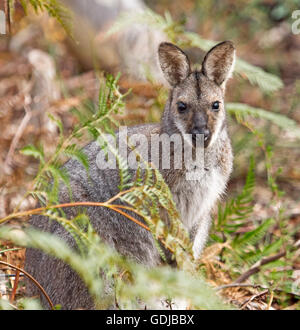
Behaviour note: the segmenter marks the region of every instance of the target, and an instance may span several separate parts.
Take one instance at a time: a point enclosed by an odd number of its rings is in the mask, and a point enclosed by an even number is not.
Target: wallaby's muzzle
[[[201,112],[195,112],[193,116],[192,128],[190,134],[192,134],[193,144],[196,145],[197,135],[203,134],[202,135],[204,136],[198,136],[200,143],[202,137],[204,142],[204,147],[207,147],[210,139],[210,131],[207,126],[207,116],[205,113]]]
[[[208,126],[197,127],[197,126],[193,128],[191,132],[192,136],[193,143],[195,146],[198,137],[200,142],[202,137],[203,138],[204,144],[205,149],[208,145],[210,140],[210,135],[211,137],[210,130],[206,127]],[[201,133],[204,136],[200,136]]]

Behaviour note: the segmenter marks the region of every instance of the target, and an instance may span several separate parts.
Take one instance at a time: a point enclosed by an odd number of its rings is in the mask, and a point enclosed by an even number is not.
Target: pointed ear
[[[211,49],[206,55],[203,61],[202,66],[202,73],[208,78],[213,81],[218,85],[224,88],[228,77],[229,79],[234,68],[235,58],[235,47],[231,41],[225,41],[218,44]]]
[[[158,53],[160,65],[166,79],[170,84],[171,86],[175,86],[185,79],[186,79],[190,72],[190,64],[187,56],[181,49],[176,46],[168,42],[164,42],[159,45]]]

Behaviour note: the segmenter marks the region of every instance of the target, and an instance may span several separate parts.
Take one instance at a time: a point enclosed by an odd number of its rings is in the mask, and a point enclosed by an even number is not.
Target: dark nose
[[[205,127],[194,127],[192,130],[191,134],[194,136],[197,134],[203,134],[204,136],[204,140],[205,142],[208,138],[210,134],[210,130],[207,127],[203,126]]]

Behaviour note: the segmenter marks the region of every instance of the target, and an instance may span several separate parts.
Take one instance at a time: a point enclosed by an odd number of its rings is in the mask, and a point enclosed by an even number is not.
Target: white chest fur
[[[207,239],[211,222],[210,212],[216,201],[225,190],[227,179],[222,175],[220,167],[213,167],[204,173],[200,180],[186,180],[185,178],[181,178],[173,188],[172,191],[174,200],[177,206],[177,208],[181,216],[181,220],[190,234],[194,230],[193,254],[195,259],[199,258],[202,250],[203,249]]]
[[[226,179],[222,174],[220,168],[217,167],[206,170],[199,180],[187,180],[183,178],[179,180],[172,190],[173,196],[183,223],[188,231],[191,231],[193,227],[202,221],[205,217],[209,218],[209,214],[218,197],[223,193],[226,185]]]

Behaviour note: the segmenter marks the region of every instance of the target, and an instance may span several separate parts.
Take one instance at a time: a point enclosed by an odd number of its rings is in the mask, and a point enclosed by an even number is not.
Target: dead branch
[[[242,303],[241,309],[245,308],[247,305],[255,299],[260,297],[263,296],[268,293],[268,290],[266,290],[258,294],[254,295],[247,299],[246,300],[243,304]]]
[[[218,291],[223,290],[229,288],[234,288],[236,287],[245,288],[249,287],[254,288],[268,289],[268,287],[258,284],[239,283],[238,283],[229,283],[231,284],[227,284],[216,287],[217,292]]]
[[[277,260],[286,255],[287,251],[283,251],[275,255],[268,257],[262,259],[256,263],[249,269],[239,277],[238,278],[234,283],[241,283],[248,279],[250,276],[260,271],[261,267],[262,266],[273,261]]]
[[[288,293],[286,291],[281,289],[275,288],[270,288],[266,286],[260,284],[242,283],[229,283],[231,284],[222,285],[216,288],[217,291],[223,290],[229,288],[237,288],[235,287],[245,288],[250,287],[248,288],[253,288],[257,289],[257,288],[266,290],[267,289],[270,291],[275,291]],[[294,295],[294,293],[290,293],[288,294]]]
[[[263,258],[256,263],[249,269],[239,277],[238,278],[234,283],[241,283],[248,279],[250,276],[260,271],[262,266],[269,263],[279,259],[287,254],[287,251],[285,250],[283,251],[278,253],[274,255],[269,257]],[[291,251],[293,251],[297,250],[300,246],[300,242],[299,241],[292,247]]]
[[[7,29],[9,36],[11,33],[11,24],[10,9],[10,5],[9,0],[5,0],[4,5],[5,10],[6,22]]]
[[[14,284],[10,299],[10,303],[13,303],[15,298],[16,292],[18,287],[20,275],[20,271],[18,270],[17,269],[15,277]]]
[[[25,111],[25,115],[22,120],[12,141],[7,155],[6,158],[4,165],[5,172],[7,172],[11,164],[13,155],[18,144],[26,127],[32,116],[32,112],[30,110],[29,106],[25,104],[24,107]]]

